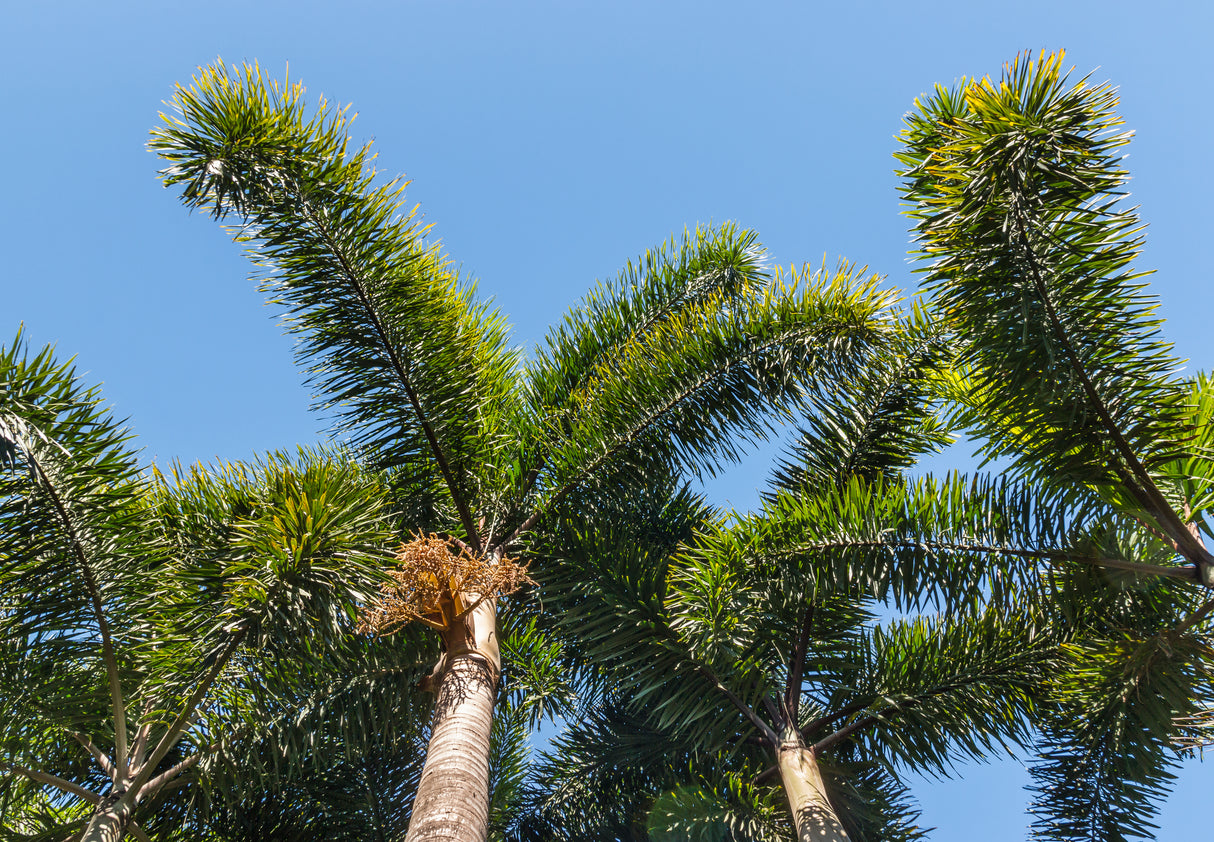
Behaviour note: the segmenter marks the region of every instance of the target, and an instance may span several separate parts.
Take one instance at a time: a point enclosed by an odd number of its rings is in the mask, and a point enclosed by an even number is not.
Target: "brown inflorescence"
[[[419,621],[440,630],[450,629],[483,600],[512,593],[526,583],[535,584],[526,574],[526,566],[504,557],[495,561],[474,555],[468,549],[432,533],[427,537],[418,533],[413,540],[402,545],[396,557],[400,568],[388,572],[393,581],[382,585],[380,599],[362,611],[357,629],[364,632],[388,633],[411,621]]]

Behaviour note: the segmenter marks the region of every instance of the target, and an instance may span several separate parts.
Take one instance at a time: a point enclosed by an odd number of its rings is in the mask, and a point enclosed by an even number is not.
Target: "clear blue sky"
[[[1151,288],[1162,300],[1167,335],[1197,370],[1214,368],[1205,326],[1213,301],[1209,282],[1212,174],[1206,155],[1214,128],[1209,102],[1214,11],[1206,2],[904,2],[839,4],[687,2],[279,2],[140,3],[115,1],[7,3],[0,65],[5,173],[0,201],[0,341],[8,343],[21,321],[32,344],[54,343],[104,386],[108,398],[138,432],[147,460],[237,458],[313,440],[324,425],[311,414],[285,339],[247,277],[246,259],[209,219],[188,215],[155,178],[157,163],[143,146],[163,100],[202,63],[258,60],[269,73],[302,79],[310,94],[353,104],[363,138],[376,138],[381,169],[414,179],[409,192],[449,251],[512,318],[519,344],[530,345],[598,278],[610,277],[631,257],[690,225],[732,219],[758,230],[776,264],[849,258],[888,275],[890,285],[909,288],[907,222],[900,215],[891,155],[902,116],[935,83],[991,73],[1021,50],[1067,48],[1070,65],[1121,86],[1123,114],[1138,136],[1130,148],[1133,194],[1151,228],[1141,266],[1158,269]],[[963,781],[918,786],[926,824],[938,826],[937,840],[1024,839],[1027,778],[1013,762],[962,770]],[[1190,762],[1165,810],[1160,839],[1197,838],[1214,767]],[[749,506],[762,473],[750,467],[713,485],[715,495]]]

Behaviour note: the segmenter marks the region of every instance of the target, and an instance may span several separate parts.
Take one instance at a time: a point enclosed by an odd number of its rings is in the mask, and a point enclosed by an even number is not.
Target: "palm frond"
[[[642,334],[629,337],[609,358],[600,360],[580,391],[569,399],[577,406],[538,479],[540,511],[548,509],[582,484],[598,481],[605,475],[627,478],[626,467],[668,463],[696,472],[715,470],[718,465],[735,459],[745,443],[765,439],[777,419],[789,417],[790,408],[811,382],[848,376],[857,367],[864,351],[888,331],[887,308],[893,297],[877,288],[876,279],[845,265],[835,273],[792,270],[757,291],[746,290],[728,297],[721,293],[680,309]],[[650,471],[633,469],[633,476],[641,479]]]
[[[1178,755],[1195,732],[1191,724],[1214,695],[1214,653],[1209,642],[1211,602],[1196,611],[1197,596],[1181,583],[1162,579],[1129,580],[1101,575],[1091,569],[1069,568],[1056,571],[1052,578],[1052,603],[1058,607],[1069,637],[1054,675],[1040,687],[1038,720],[1041,733],[1039,761],[1032,767],[1036,791],[1034,835],[1042,839],[1075,840],[1114,840],[1150,837],[1157,806],[1170,787]],[[1153,547],[1121,541],[1130,558]],[[1104,537],[1106,541],[1119,540],[1117,532]]]
[[[222,842],[255,842],[266,839],[288,839],[310,842],[333,840],[337,842],[357,842],[403,838],[410,815],[405,807],[420,775],[419,745],[410,750],[385,753],[372,752],[272,787],[247,790],[240,799],[226,798],[190,823],[199,835]]]
[[[1089,639],[1070,648],[1071,663],[1055,689],[1059,702],[1043,725],[1040,760],[1032,769],[1037,797],[1032,810],[1039,816],[1033,827],[1034,839],[1103,842],[1154,838],[1153,818],[1158,815],[1159,804],[1173,783],[1177,765],[1177,716],[1192,715],[1200,698],[1209,698],[1212,659],[1207,638],[1164,632],[1149,636],[1127,632],[1115,639]]]
[[[490,795],[489,839],[500,842],[510,836],[514,825],[518,823],[525,808],[525,783],[532,751],[530,744],[532,712],[525,703],[525,696],[516,692],[496,709],[491,737],[490,762]]]
[[[394,752],[415,752],[429,716],[430,701],[417,688],[436,655],[434,644],[418,632],[379,639],[360,638],[347,643],[347,666],[341,671],[300,668],[277,671],[273,662],[268,670],[253,659],[240,660],[219,686],[212,702],[203,708],[201,735],[214,735],[201,765],[200,781],[211,796],[234,808],[261,789],[311,775],[327,776],[336,766],[366,757],[390,758]]]
[[[245,653],[257,653],[260,671],[296,672],[309,668],[335,669],[354,624],[356,605],[374,599],[388,563],[393,535],[387,519],[387,494],[381,478],[338,455],[300,451],[297,455],[272,454],[255,464],[222,464],[212,467],[173,468],[169,476],[155,473],[155,503],[160,524],[175,551],[174,563],[162,566],[148,596],[157,609],[141,622],[155,628],[156,647],[148,653],[151,664],[163,664],[161,693],[171,682],[192,680],[180,671],[192,651],[217,651],[232,634],[240,634]]]
[[[789,842],[792,838],[787,820],[787,804],[782,792],[776,789],[756,787],[743,776],[735,772],[714,775],[715,781],[701,779],[694,783],[677,786],[664,793],[652,804],[647,821],[647,829],[651,842],[677,842],[681,840],[703,840],[707,842]]]
[[[932,620],[922,617],[882,625],[855,642],[859,650],[852,659],[857,667],[846,683],[832,687],[828,711],[855,711],[842,719],[829,718],[807,726],[806,735],[820,751],[845,739],[858,740],[861,755],[869,761],[946,775],[958,758],[982,759],[1014,745],[1027,745],[1030,738],[1029,720],[1037,687],[1052,673],[1058,641],[1047,629],[1044,617],[1022,608],[1011,621],[993,607],[977,616]]]
[[[561,413],[577,414],[577,396],[584,390],[590,377],[626,347],[653,334],[662,325],[688,309],[721,298],[732,300],[757,292],[769,279],[755,232],[727,224],[718,229],[696,228],[694,232],[685,232],[680,243],[673,239],[630,262],[614,281],[600,283],[549,332],[527,370],[537,411],[559,428]]]
[[[61,749],[40,757],[32,753],[68,739],[65,729],[101,733],[121,757],[127,749],[127,704],[143,672],[132,656],[142,640],[130,619],[137,614],[141,586],[147,583],[145,568],[164,553],[142,495],[145,484],[127,442],[131,436],[107,413],[97,389],[81,385],[70,363],[57,363],[49,347],[31,356],[19,335],[12,345],[0,349],[0,441],[4,442],[0,470],[0,638],[22,644],[0,650],[0,669],[20,682],[0,687],[0,700],[11,713],[0,724],[0,741],[7,763],[30,761],[32,766],[65,756]]]
[[[820,761],[823,776],[827,784],[831,801],[852,842],[913,842],[928,838],[927,829],[918,825],[919,815],[908,789],[885,763],[863,758],[857,748],[845,746]]]
[[[1034,576],[1039,568],[1055,560],[1097,564],[1103,559],[1082,548],[1075,549],[1066,498],[1043,496],[1038,488],[980,476],[952,475],[943,479],[927,477],[912,481],[867,482],[855,476],[844,486],[805,488],[798,495],[783,493],[757,513],[701,535],[693,552],[699,556],[725,558],[734,569],[752,567],[762,576],[780,578],[782,587],[804,590],[806,580],[837,593],[866,592],[879,602],[891,598],[899,608],[926,604],[959,605],[975,599],[998,598],[1011,584]]]
[[[1184,391],[1174,374],[1180,364],[1160,335],[1156,301],[1144,294],[1132,265],[1141,247],[1141,223],[1119,202],[1127,176],[1118,153],[1129,139],[1114,111],[1117,95],[1109,84],[1068,83],[1060,53],[1021,58],[1006,66],[1001,81],[971,80],[952,92],[940,88],[907,119],[900,159],[922,257],[928,261],[925,283],[945,316],[967,340],[961,359],[972,367],[976,401],[967,419],[990,440],[989,453],[1011,455],[1015,468],[1060,485],[1076,483],[1124,490],[1142,517],[1172,535],[1192,561],[1204,556],[1158,488],[1159,469],[1182,451]]]
[[[701,748],[713,752],[740,730],[748,730],[745,709],[756,705],[766,681],[752,658],[747,664],[709,660],[681,635],[665,605],[673,547],[714,514],[697,497],[677,487],[643,498],[652,506],[618,506],[627,517],[616,520],[599,511],[591,518],[571,514],[562,519],[559,531],[537,566],[547,616],[555,633],[578,662],[593,665],[593,672],[617,693],[635,694],[634,702],[648,704],[656,727],[696,733],[705,741]]]
[[[0,803],[21,810],[51,792],[57,809],[77,797],[92,805],[116,783],[114,769],[131,767],[127,788],[144,794],[136,817],[145,832],[166,840],[187,818],[195,766],[213,762],[241,718],[278,691],[333,668],[348,645],[355,601],[368,599],[381,579],[387,541],[386,488],[379,477],[331,454],[273,455],[257,465],[178,471],[172,483],[154,470],[148,479],[124,445],[128,437],[101,406],[98,392],[78,384],[69,364],[58,364],[49,349],[31,357],[18,342],[0,352],[0,439],[5,443],[0,471],[0,682],[0,698],[8,715],[0,723]],[[267,721],[281,711],[263,705],[256,712]]]
[[[473,545],[480,543],[472,509],[478,483],[494,481],[501,436],[511,435],[499,421],[512,408],[517,357],[506,345],[506,326],[496,311],[476,300],[475,291],[424,238],[426,230],[413,214],[399,215],[404,185],[400,180],[379,184],[368,145],[351,148],[350,114],[321,100],[313,113],[304,105],[302,85],[267,82],[256,65],[230,70],[220,64],[202,69],[191,87],[178,87],[173,108],[149,144],[170,166],[162,173],[166,186],[181,185],[183,202],[235,221],[237,239],[247,243],[262,272],[262,289],[288,311],[287,329],[301,337],[299,354],[321,407],[334,413],[341,431],[376,464],[402,473],[407,484],[428,488]]]
[[[898,321],[898,328],[875,351],[862,369],[844,380],[825,380],[817,386],[809,402],[812,410],[792,447],[776,466],[768,498],[812,484],[844,484],[854,475],[867,480],[894,480],[899,472],[913,466],[921,456],[939,451],[952,441],[948,426],[935,409],[941,398],[934,384],[953,354],[954,339],[916,302],[910,313]]]
[[[688,760],[668,735],[655,728],[652,722],[608,699],[583,709],[550,744],[529,777],[527,808],[512,837],[519,842],[558,840],[568,842],[612,839],[647,842],[646,823],[650,807],[665,785],[678,780],[678,771]]]

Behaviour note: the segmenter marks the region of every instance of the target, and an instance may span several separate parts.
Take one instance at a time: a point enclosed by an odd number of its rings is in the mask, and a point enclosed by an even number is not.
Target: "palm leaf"
[[[398,215],[404,186],[399,180],[378,185],[369,146],[350,148],[350,116],[322,100],[309,117],[300,86],[265,82],[256,66],[230,70],[217,65],[202,70],[190,88],[179,87],[173,103],[178,116],[166,116],[149,145],[170,164],[163,174],[167,186],[181,185],[183,202],[235,221],[237,239],[249,243],[253,259],[263,268],[262,289],[288,310],[288,330],[301,336],[300,355],[322,408],[331,410],[344,433],[377,464],[400,472],[412,490],[429,489],[474,545],[480,543],[471,509],[477,483],[495,475],[497,438],[484,432],[500,429],[496,419],[510,411],[517,359],[505,345],[506,329],[497,312],[476,301],[474,287],[459,277],[424,236],[426,230],[413,215]]]
[[[870,481],[880,479],[893,480],[900,472],[914,465],[920,456],[936,452],[952,441],[948,428],[935,410],[940,398],[935,382],[951,359],[953,340],[918,303],[901,321],[900,326],[852,377],[839,380],[825,379],[816,389],[811,402],[812,412],[802,426],[790,453],[781,460],[773,474],[770,497],[808,485],[845,483],[854,475]]]
[[[1174,373],[1180,365],[1160,336],[1155,301],[1144,295],[1133,264],[1141,245],[1141,226],[1133,212],[1119,204],[1126,176],[1118,151],[1129,141],[1114,110],[1118,99],[1111,85],[1068,84],[1060,53],[1035,60],[1023,56],[1006,67],[1001,81],[971,80],[952,92],[940,88],[908,119],[899,158],[923,259],[930,260],[924,282],[946,317],[967,340],[961,359],[971,366],[976,400],[967,419],[990,440],[990,455],[1010,454],[1015,468],[1060,485],[1079,483],[1121,491],[1145,523],[1170,535],[1190,561],[1208,567],[1209,558],[1160,489],[1160,470],[1184,449],[1183,390]]]
[[[643,335],[631,338],[610,358],[600,362],[576,399],[579,411],[564,439],[553,446],[552,458],[539,480],[542,488],[541,509],[564,497],[571,489],[631,460],[668,461],[698,472],[735,458],[744,442],[763,439],[810,382],[847,376],[858,364],[865,348],[887,332],[886,308],[892,298],[876,289],[875,280],[845,265],[836,273],[791,272],[759,291],[728,300],[720,297],[681,310]]]

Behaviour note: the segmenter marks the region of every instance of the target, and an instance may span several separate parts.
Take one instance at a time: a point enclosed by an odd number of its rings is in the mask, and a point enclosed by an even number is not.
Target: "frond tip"
[[[428,536],[417,533],[412,541],[403,544],[396,557],[401,567],[388,572],[393,581],[382,584],[380,599],[363,610],[358,623],[359,632],[388,633],[411,621],[418,621],[440,630],[450,630],[486,599],[513,593],[525,584],[535,584],[526,574],[528,568],[504,556],[496,559],[475,555],[467,549],[433,533]]]

